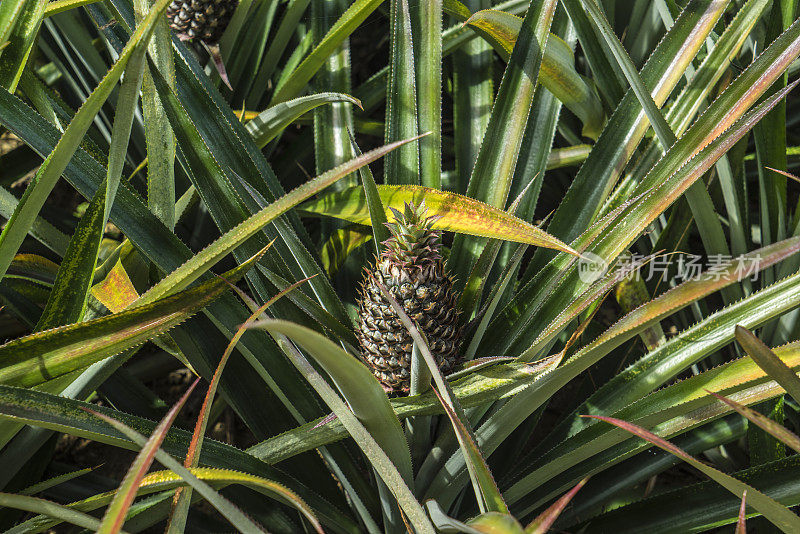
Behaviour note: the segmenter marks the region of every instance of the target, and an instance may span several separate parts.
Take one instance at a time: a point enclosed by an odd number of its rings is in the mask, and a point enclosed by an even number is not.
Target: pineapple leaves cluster
[[[0,529],[10,532],[95,532],[451,533],[800,532],[800,200],[798,196],[800,1],[786,0],[1,0],[0,22]]]

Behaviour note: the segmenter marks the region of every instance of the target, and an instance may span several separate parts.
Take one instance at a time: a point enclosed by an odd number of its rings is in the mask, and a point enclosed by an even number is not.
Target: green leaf
[[[436,360],[430,349],[426,338],[417,325],[408,315],[400,304],[382,283],[378,282],[383,297],[392,307],[405,328],[409,332],[429,371],[428,381],[432,377],[436,386],[433,391],[443,408],[450,421],[457,438],[472,480],[481,513],[492,512],[508,514],[508,508],[484,458],[478,446],[463,409],[452,390],[442,376]]]
[[[332,103],[331,105],[316,109],[313,115],[314,141],[314,156],[317,174],[323,172],[359,155],[354,149],[350,133],[354,131],[353,106],[348,103]],[[352,73],[350,56],[351,50],[350,41],[348,37],[326,60],[313,79],[313,86],[324,90],[345,93],[352,93]],[[342,15],[351,2],[315,0],[312,4],[311,23],[311,33],[317,41],[325,35]],[[339,190],[356,184],[356,174],[351,175],[334,185],[334,189]],[[322,232],[327,234],[327,225],[323,224]]]
[[[29,230],[29,234],[58,255],[59,257],[63,257],[66,251],[69,241],[69,237],[40,216],[37,216]],[[6,219],[10,218],[19,203],[18,199],[10,193],[7,189],[0,187],[0,216]]]
[[[253,325],[275,334],[283,334],[307,351],[332,378],[356,416],[370,433],[392,461],[408,485],[413,487],[413,480],[411,460],[407,443],[398,419],[391,407],[386,393],[376,379],[363,363],[342,349],[329,339],[309,329],[290,322],[273,320],[266,320]]]
[[[575,412],[590,414],[612,413],[650,392],[714,350],[723,346],[733,338],[735,326],[740,323],[755,326],[796,307],[800,303],[791,299],[795,285],[800,290],[800,278],[789,277],[705,318],[658,347],[617,375],[591,395]],[[589,422],[569,417],[556,434],[561,435],[564,426],[571,422],[572,426],[567,435],[572,435]],[[781,295],[780,307],[776,306],[775,297]],[[713,331],[713,335],[704,335],[701,333]],[[624,390],[619,389],[621,384],[625,384]],[[691,344],[687,345],[687,340],[693,340]]]
[[[604,532],[618,532],[622,534],[633,534],[644,531],[656,534],[664,534],[674,532],[699,532],[736,523],[740,509],[740,501],[732,497],[729,491],[712,480],[665,493],[623,506],[591,519],[592,527]],[[753,487],[760,488],[768,495],[785,506],[795,506],[800,500],[797,484],[799,456],[794,456],[733,474],[738,479]],[[673,512],[678,508],[682,511],[679,515]]]
[[[485,534],[484,531],[478,530],[466,524],[451,517],[447,516],[435,500],[431,499],[425,502],[425,506],[432,521],[437,529],[442,532],[458,532],[466,534]]]
[[[743,483],[735,478],[701,462],[677,447],[665,440],[639,426],[615,418],[600,416],[589,416],[619,427],[681,458],[724,487],[740,499],[746,490],[749,497],[749,503],[760,512],[772,523],[786,533],[796,532],[800,527],[800,519],[788,509],[761,492]]]
[[[17,208],[0,235],[0,275],[4,275],[13,257],[24,239],[36,216],[75,152],[96,115],[116,85],[133,53],[148,41],[156,23],[170,0],[160,0],[154,6],[143,23],[131,37],[118,59],[76,114],[64,132],[56,147],[47,157],[34,178],[27,188]]]
[[[277,89],[271,100],[271,106],[286,101],[296,97],[311,79],[324,62],[359,25],[381,4],[383,0],[356,0],[335,23],[314,49]]]
[[[413,138],[395,142],[371,151],[321,175],[293,190],[230,230],[152,287],[136,302],[140,304],[152,302],[156,299],[187,286],[202,275],[220,260],[275,219],[311,196],[364,165],[376,160],[398,147],[418,139]]]
[[[591,477],[587,491],[562,514],[557,522],[558,527],[568,529],[599,512],[601,505],[621,495],[624,489],[643,482],[671,467],[678,465],[682,461],[665,451],[650,448]],[[695,455],[722,445],[731,443],[745,435],[747,430],[747,420],[736,414],[731,414],[700,426],[674,438],[673,443],[690,453]],[[715,483],[709,481],[729,498],[729,494]],[[765,490],[764,486],[755,485]]]
[[[181,158],[199,195],[207,206],[215,222],[223,233],[232,230],[257,212],[265,209],[269,203],[284,195],[283,187],[279,184],[273,172],[245,129],[226,106],[217,113],[208,114],[208,109],[214,109],[224,105],[212,88],[203,85],[204,74],[191,70],[200,68],[187,57],[177,64],[178,81],[176,85],[177,93],[172,91],[158,71],[151,70],[181,148]],[[276,218],[263,228],[254,239],[243,242],[242,247],[232,250],[235,259],[241,262],[274,239],[284,261],[272,255],[265,257],[266,265],[288,278],[302,278],[321,272],[301,237],[305,232],[290,213]],[[310,284],[321,303],[341,317],[345,313],[327,278],[315,277]],[[271,290],[255,272],[249,278],[259,296],[265,299],[271,296]],[[280,302],[275,310],[284,313],[288,312]]]
[[[372,466],[381,478],[385,488],[393,494],[398,504],[415,530],[427,534],[433,534],[434,530],[424,511],[407,484],[404,477],[381,446],[328,383],[325,379],[291,343],[285,336],[278,343],[292,362],[331,408],[336,416],[369,459]],[[392,510],[384,506],[384,514],[387,520],[387,528],[395,528],[398,524],[398,520]],[[408,468],[410,476],[410,455],[406,447],[402,455],[408,457]],[[394,450],[403,445],[395,443],[386,445]],[[402,443],[405,444],[404,435]],[[400,469],[405,469],[401,464]],[[389,505],[384,501],[383,505]]]
[[[445,13],[454,17],[459,20],[463,21],[471,16],[471,12],[468,7],[458,0],[443,0],[442,5],[442,9]]]
[[[88,413],[84,408],[89,408],[122,421],[143,433],[152,433],[156,425],[151,421],[104,407],[35,391],[0,385],[0,418],[64,432],[118,447],[136,450],[136,444],[109,424]],[[237,448],[206,438],[199,463],[231,470],[221,476],[238,480],[246,484],[258,477],[283,481],[307,502],[332,530],[352,532],[357,528],[343,511],[335,507],[312,490],[285,474]],[[182,429],[172,428],[162,446],[169,454],[180,457],[185,454],[192,436]],[[154,491],[173,490],[182,483],[178,475],[167,476],[162,472],[149,475],[143,481],[143,485],[156,484]],[[79,510],[91,510],[109,503],[115,492],[101,494],[101,501],[93,506],[85,508],[78,505]],[[201,469],[197,475],[206,479],[201,473],[218,471]],[[19,529],[23,532],[32,532],[22,524]],[[166,480],[166,487],[157,485]],[[46,524],[40,528],[46,530],[50,524]]]
[[[369,241],[373,238],[372,232],[368,229],[361,225],[352,224],[334,231],[329,238],[322,246],[320,253],[320,257],[322,264],[329,276],[333,277],[341,267],[348,256],[355,250]],[[379,213],[384,214],[382,207]],[[381,226],[377,225],[372,228],[378,228]]]
[[[45,12],[45,16],[48,17],[72,9],[100,1],[101,0],[52,0],[47,5]]]
[[[133,307],[120,313],[77,324],[69,325],[16,339],[0,347],[0,383],[29,387],[89,365],[129,348],[134,347],[182,322],[221,295],[228,287],[224,280],[216,278],[196,287],[166,298],[141,306]],[[225,280],[236,281],[245,273],[259,257],[254,257],[251,261],[225,274]]]
[[[60,522],[65,521],[84,528],[96,531],[100,524],[99,520],[92,516],[69,508],[54,502],[34,497],[4,493],[0,493],[0,506],[42,514],[56,519]]]
[[[9,43],[0,52],[0,86],[11,93],[15,92],[18,83],[32,51],[47,7],[47,0],[5,0],[8,7],[0,11],[0,44]]]
[[[486,531],[493,532],[498,531],[504,534],[523,534],[524,532],[520,523],[514,517],[507,513],[491,512],[487,512],[469,520],[467,523],[468,526],[479,531]]]
[[[229,230],[282,195],[284,190],[247,132],[197,63],[193,52],[179,42],[173,42],[176,60],[176,96],[173,102],[166,102],[173,94],[159,72],[151,69],[183,152],[182,163],[221,231]],[[233,378],[222,377],[221,389],[231,405],[253,431],[261,437],[285,430],[298,422],[320,416],[321,405],[317,397],[295,387],[299,377],[266,333],[253,331],[241,342],[240,351],[245,357],[228,362]],[[212,348],[233,334],[250,313],[234,296],[225,295],[211,306],[206,315],[183,325],[172,334],[194,368],[210,378],[220,355]],[[171,272],[193,256],[181,240],[147,210],[139,198],[128,191],[127,200],[116,203],[118,227],[163,272]],[[287,279],[296,280],[322,271],[306,247],[309,242],[296,214],[289,213],[264,228],[262,233],[232,252],[235,260],[241,263],[277,236],[276,252],[265,256],[263,262]],[[314,297],[341,321],[347,320],[344,309],[326,277],[316,276],[311,282]],[[92,192],[95,186],[93,164],[84,162],[79,171],[70,175],[84,192]],[[265,300],[274,295],[274,288],[255,271],[248,277],[259,297]],[[111,0],[118,13],[117,19],[133,25],[134,14],[125,0]],[[276,303],[276,312],[281,316],[303,317],[291,302]],[[101,18],[101,30],[108,34],[120,31],[121,27]],[[347,463],[339,448],[334,447],[330,453]],[[268,413],[259,408],[266,403],[276,408]],[[240,185],[238,175],[255,193]],[[322,462],[312,461],[318,471],[323,468]],[[331,487],[334,483],[326,478],[325,485]]]
[[[420,120],[417,109],[415,53],[408,0],[396,0],[391,2],[390,15],[391,48],[390,53],[389,75],[387,83],[387,95],[384,142],[389,142],[415,135],[420,132],[418,124]],[[419,147],[415,145],[407,147],[388,157],[385,163],[385,183],[394,185],[407,184],[420,185],[420,158]]]
[[[582,348],[566,362],[576,362],[582,358],[586,358],[581,370],[574,373],[573,378],[597,361],[597,356],[607,354],[649,326],[727,285],[738,283],[744,278],[750,267],[740,268],[745,265],[753,266],[758,272],[790,257],[800,251],[800,238],[790,238],[779,243],[762,248],[736,258],[731,264],[715,272],[703,272],[695,279],[688,280],[654,298],[624,316],[596,339]],[[527,359],[544,347],[558,328],[551,327],[545,330],[531,348],[530,352],[520,359]]]
[[[800,378],[779,359],[770,348],[765,345],[745,327],[738,325],[735,328],[735,336],[740,345],[744,348],[747,353],[756,363],[760,367],[783,387],[789,395],[796,399],[800,397]]]
[[[142,448],[129,468],[114,497],[106,510],[97,532],[103,534],[115,534],[121,531],[130,507],[136,497],[140,483],[151,466],[157,452],[175,418],[200,380],[196,379],[162,419],[149,439],[143,444]],[[94,414],[102,417],[106,417],[99,414]]]
[[[105,225],[103,221],[106,197],[106,188],[102,187],[89,204],[80,221],[65,253],[48,299],[47,304],[36,326],[35,331],[41,331],[60,326],[79,322],[83,319],[96,264],[97,252]]]
[[[713,275],[686,282],[672,291],[660,296],[622,320],[594,343],[585,347],[561,366],[542,377],[534,387],[529,388],[507,402],[493,417],[504,422],[496,426],[491,418],[476,430],[483,451],[489,454],[520,424],[535,410],[573,378],[590,367],[611,350],[626,340],[632,338],[654,321],[673,312],[673,306],[682,307],[703,295],[696,293],[713,287]],[[732,308],[727,308],[662,345],[651,354],[671,354],[658,365],[649,366],[654,360],[641,360],[651,372],[637,372],[632,368],[618,375],[581,407],[584,412],[596,408],[604,413],[618,409],[650,392],[656,383],[663,383],[686,367],[678,364],[684,357],[695,362],[705,354],[699,347],[706,346],[711,350],[725,343],[725,338],[718,335],[698,339],[697,331],[705,331],[702,325],[713,324],[715,328],[721,328],[719,318],[728,322],[728,340],[732,337],[733,325],[746,319],[761,322],[782,312],[775,310],[774,295],[785,294],[785,286],[772,286],[760,294],[753,295]],[[536,450],[545,451],[557,445],[560,440],[571,434],[570,425],[584,426],[586,421],[573,417],[566,417],[551,434],[540,440]],[[461,457],[452,456],[444,469],[451,473],[457,468],[461,479],[466,475]],[[715,283],[734,283],[744,274],[732,263],[727,276],[723,276]],[[800,278],[782,281],[789,286],[796,286]],[[782,301],[789,308],[798,305],[793,300]],[[451,480],[447,493],[458,487]],[[788,249],[794,253],[798,243],[794,242]],[[626,377],[631,378],[623,388],[619,386]],[[664,377],[656,378],[653,374],[664,371]],[[665,361],[670,363],[671,371],[666,371]],[[686,345],[682,339],[690,339],[694,342]],[[758,316],[758,312],[766,312],[766,316]],[[756,309],[755,302],[764,304]],[[774,261],[778,256],[770,256]],[[751,257],[758,257],[758,252]]]
[[[430,132],[433,134],[421,140],[419,146],[420,183],[424,186],[441,189],[441,180],[442,76],[442,0],[428,0],[414,5],[412,18],[414,63],[416,69],[417,111],[420,132]]]
[[[290,124],[304,114],[324,104],[338,102],[348,102],[361,107],[360,101],[346,94],[327,92],[305,96],[280,103],[263,111],[246,124],[246,129],[252,136],[258,147],[262,148]]]
[[[37,325],[38,331],[81,321],[85,313],[101,242],[121,178],[134,116],[137,109],[138,97],[144,70],[145,47],[141,46],[133,52],[125,70],[126,74],[120,89],[113,128],[106,180],[95,195],[80,222],[66,253],[44,312]]]
[[[293,291],[288,294],[288,298],[295,304],[317,324],[329,330],[339,341],[351,344],[353,346],[357,345],[357,340],[353,332],[350,320],[346,325],[340,322],[310,297],[299,291]],[[282,291],[293,285],[286,280],[265,268],[261,264],[256,267],[278,290]]]
[[[598,34],[602,36],[606,47],[610,49],[615,60],[612,64],[617,65],[623,72],[663,147],[667,148],[673,145],[677,138],[651,96],[649,91],[642,81],[635,66],[602,13],[594,3],[584,3],[590,20]],[[686,190],[686,198],[690,206],[708,255],[720,255],[729,256],[730,253],[719,218],[715,211],[713,202],[704,184],[695,182]],[[729,302],[743,295],[737,286],[723,290],[723,297]]]
[[[554,213],[548,226],[550,233],[569,243],[587,229],[611,191],[649,126],[649,122],[632,90],[624,96],[615,110],[594,147],[571,184],[564,198]],[[653,91],[653,97],[656,104],[663,105],[703,42],[703,38],[711,31],[724,10],[724,3],[705,0],[696,0],[689,3],[675,23],[650,56],[640,75],[646,86]],[[538,251],[528,270],[527,282],[553,255]],[[585,18],[585,13],[578,0],[565,0],[565,6],[573,21],[579,16]],[[587,30],[597,37],[586,20]],[[726,112],[730,111],[732,105],[728,105]],[[713,126],[707,125],[705,132]]]
[[[720,135],[717,131],[708,132],[704,120],[696,122],[688,132],[676,142],[643,181],[639,183],[634,197],[595,225],[573,244],[581,252],[584,246],[607,262],[613,259],[670,204],[704,173],[763,117],[792,87],[772,96],[742,117]],[[538,282],[526,284],[494,321],[505,326],[495,329],[490,328],[489,332],[495,335],[493,341],[498,343],[491,350],[507,353],[526,350],[532,338],[556,317],[571,298],[571,292],[577,292],[587,284],[581,280],[574,260],[567,256],[559,256],[543,271]],[[547,292],[556,283],[566,284],[572,291]],[[538,309],[535,328],[530,325],[531,315],[534,309]],[[738,103],[745,108],[750,102],[753,92],[744,96],[745,101]],[[539,299],[547,297],[548,302],[544,307]],[[692,158],[692,165],[684,165],[688,158]],[[715,111],[718,100],[709,109]],[[604,233],[598,238],[599,228]],[[565,276],[562,270],[569,270]],[[647,198],[639,199],[640,194]],[[730,112],[725,117],[730,118]]]
[[[648,428],[664,439],[680,434],[731,412],[729,407],[708,395],[708,391],[716,391],[746,405],[754,405],[782,394],[782,389],[748,358],[740,358],[659,390],[613,413],[615,418],[631,421]],[[543,455],[532,453],[520,464],[530,464],[522,469],[525,474],[504,493],[514,508],[529,513],[567,490],[585,476],[619,463],[626,458],[650,447],[650,443],[630,438],[629,434],[617,429],[597,424],[591,425]],[[775,351],[794,368],[798,368],[798,345],[794,344],[781,347]]]
[[[760,230],[762,243],[769,243],[786,237],[787,221],[787,182],[785,177],[771,169],[782,171],[787,170],[787,161],[786,150],[787,146],[786,103],[782,102],[772,111],[767,119],[753,130],[758,166],[760,206]],[[766,19],[766,33],[763,43],[776,39],[794,20],[797,6],[787,2],[775,5]],[[772,93],[786,86],[787,76],[784,75],[774,82],[768,91]],[[771,339],[773,330],[770,326],[766,331]],[[772,280],[772,273],[768,273],[768,280]]]
[[[72,480],[93,471],[93,468],[84,468],[53,477],[42,481],[26,488],[18,493],[21,495],[33,495]]]
[[[185,468],[193,468],[198,467],[204,439],[212,407],[212,403],[218,387],[222,373],[231,354],[248,327],[276,301],[307,280],[303,280],[296,283],[281,292],[256,309],[247,320],[239,328],[231,339],[222,356],[211,380],[201,409],[198,415],[191,441],[184,464]],[[168,522],[168,534],[184,532],[192,497],[192,488],[188,487],[177,492],[172,513]],[[233,287],[239,293],[239,288]]]
[[[535,364],[516,364],[512,365],[498,364],[472,371],[465,377],[458,379],[452,386],[455,395],[463,407],[473,407],[517,394],[558,363],[554,358]],[[338,440],[347,436],[347,432],[338,419],[319,418],[293,430],[260,443],[249,449],[249,453],[273,462],[278,462],[300,453]],[[441,413],[441,405],[432,392],[417,396],[391,399],[392,408],[400,418]]]
[[[289,428],[298,422],[296,414],[302,414],[301,422],[321,415],[320,402],[311,394],[293,387],[297,382],[297,374],[266,333],[254,331],[242,340],[240,351],[246,358],[229,361],[229,369],[236,380],[223,376],[221,388],[231,405],[257,435],[263,437]],[[156,217],[149,211],[143,201],[124,181],[120,186],[111,219],[143,254],[162,272],[171,272],[193,256],[192,251]],[[225,336],[231,336],[250,313],[233,295],[224,295],[209,305],[204,316],[179,326],[172,334],[195,369],[203,369],[210,376],[220,356],[211,350]],[[0,122],[8,126],[42,156],[53,149],[60,135],[57,129],[15,97],[0,90]],[[66,168],[64,175],[85,197],[92,198],[106,174],[105,168],[80,148]],[[206,78],[192,78],[186,69],[179,69],[177,87],[186,89]],[[350,517],[325,512],[325,523],[349,524]],[[238,152],[252,164],[258,154],[249,154],[247,144]],[[232,131],[215,130],[210,134],[213,139],[234,135]],[[259,407],[267,403],[274,403],[275,409],[268,414]],[[241,129],[236,138],[250,141],[243,127],[234,125]],[[256,176],[270,178],[268,166],[263,172],[252,172]],[[230,155],[232,151],[224,148],[216,154]],[[315,503],[315,511],[330,505]],[[286,400],[288,406],[278,404],[281,398]],[[219,119],[207,114],[200,118]],[[133,15],[131,11],[128,17],[132,23]],[[269,387],[264,387],[265,379]]]
[[[26,4],[24,0],[16,0],[7,2],[6,2],[0,6],[0,43],[4,48],[9,44],[10,44],[8,40],[14,28],[16,21],[20,15]],[[2,54],[2,48],[0,48],[0,54]]]
[[[255,523],[237,507],[207,484],[196,477],[173,458],[156,446],[151,453],[157,458],[160,463],[174,472],[201,494],[216,510],[233,524],[240,532],[248,534],[257,534],[265,532],[260,526]],[[105,421],[145,450],[148,444],[148,439],[123,423],[97,411],[91,413]]]
[[[254,81],[249,101],[260,101],[268,85],[268,81],[272,77],[281,55],[283,55],[289,42],[297,28],[311,0],[290,0],[283,14],[277,30],[272,36],[268,47],[263,57]]]
[[[797,452],[800,452],[800,437],[776,422],[758,412],[714,392],[708,392],[712,395],[735,410],[738,413],[777,439]]]
[[[504,208],[510,190],[518,156],[537,84],[543,54],[556,5],[555,1],[547,0],[540,3],[532,4],[523,21],[519,36],[500,85],[484,139],[472,172],[467,190],[467,196],[485,202],[495,208]],[[485,241],[456,236],[448,263],[458,266],[457,274],[462,270],[468,270],[477,259]]]
[[[360,174],[373,234],[375,251],[377,257],[380,253],[380,244],[390,237],[390,233],[386,225],[388,221],[386,209],[383,205],[380,194],[371,171],[367,165],[360,170]],[[360,149],[356,144],[351,133],[351,142],[356,155],[361,155]]]
[[[494,94],[494,59],[490,45],[481,39],[471,39],[453,52],[452,96],[453,100],[453,147],[455,154],[455,166],[458,180],[452,190],[460,192],[466,191],[470,175],[489,121]],[[462,3],[463,13],[457,20],[466,20],[472,14]],[[480,7],[486,3],[481,0],[471,0],[472,7]],[[443,46],[446,41],[445,35],[450,35],[447,29],[443,37]],[[448,10],[448,2],[444,1],[443,9]],[[460,30],[462,34],[469,35],[468,31]]]
[[[319,523],[310,507],[292,491],[280,484],[265,478],[231,469],[201,468],[193,468],[188,470],[193,476],[200,480],[216,486],[224,486],[232,484],[238,484],[252,489],[264,495],[290,504],[299,510],[320,533]],[[167,492],[189,485],[179,475],[171,471],[159,471],[149,473],[143,478],[139,487],[139,495],[149,495],[162,492]],[[111,491],[95,495],[69,505],[69,508],[85,512],[95,510],[111,502],[116,492]],[[42,516],[37,516],[11,529],[10,534],[41,532],[58,524],[58,521],[54,521]]]
[[[147,152],[147,198],[150,209],[168,228],[173,229],[178,215],[175,208],[175,170],[176,140],[150,71],[145,69],[141,90],[142,100],[142,111]],[[172,51],[171,35],[167,20],[162,20],[156,23],[152,39],[148,47],[148,53],[170,87],[175,88],[175,69]],[[133,0],[137,24],[140,24],[154,0]]]
[[[471,235],[501,239],[562,250],[572,254],[577,254],[566,245],[548,235],[541,230],[503,211],[473,199],[454,193],[440,191],[419,186],[399,186],[379,185],[377,188],[388,216],[390,208],[402,209],[405,203],[410,202],[417,204],[424,201],[430,215],[435,215],[441,217],[434,223],[435,228]],[[371,223],[362,187],[356,187],[340,192],[331,193],[299,206],[301,211],[318,215],[334,216],[354,223],[367,225]]]
[[[502,298],[517,272],[517,268],[522,260],[527,247],[523,246],[518,246],[509,262],[508,267],[495,287],[493,293],[494,293],[488,301],[487,306],[474,333],[467,348],[463,353],[465,359],[470,360],[475,358],[477,349],[493,315]],[[483,256],[483,253],[475,267],[481,267],[480,260]]]
[[[556,35],[550,34],[543,54],[539,76],[539,81],[565,105],[579,117],[583,124],[582,135],[596,140],[602,130],[605,120],[605,114],[599,98],[590,81],[582,77],[575,69],[575,60],[574,55],[568,44]],[[492,9],[477,11],[466,22],[488,41],[502,57],[504,61],[508,61],[517,39],[522,23],[522,18],[509,13]]]

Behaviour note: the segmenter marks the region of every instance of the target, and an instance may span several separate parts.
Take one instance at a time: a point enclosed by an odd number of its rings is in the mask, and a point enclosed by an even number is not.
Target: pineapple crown
[[[403,212],[390,207],[395,219],[393,223],[385,223],[392,236],[382,243],[386,246],[382,256],[403,267],[422,267],[428,264],[440,261],[439,244],[440,232],[433,229],[433,224],[441,217],[437,216],[426,216],[427,210],[424,201],[417,205],[413,203],[405,203]]]

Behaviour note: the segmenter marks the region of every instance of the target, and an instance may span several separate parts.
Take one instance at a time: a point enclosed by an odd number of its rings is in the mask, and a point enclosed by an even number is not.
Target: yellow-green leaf
[[[388,208],[402,209],[406,202],[420,203],[424,201],[430,215],[440,217],[433,226],[438,229],[471,235],[523,243],[567,252],[571,254],[578,255],[572,248],[538,228],[501,210],[474,199],[450,192],[445,192],[420,186],[397,186],[379,185],[378,190],[387,215],[392,216]],[[301,205],[298,209],[310,214],[332,216],[358,224],[371,225],[363,189],[359,186],[339,192],[331,193]]]
[[[591,83],[576,71],[574,55],[568,44],[556,35],[551,34],[548,38],[542,60],[539,76],[539,81],[582,120],[583,126],[582,134],[593,139],[598,137],[605,121],[605,115],[599,98]],[[506,63],[515,45],[523,20],[515,15],[499,10],[486,9],[475,13],[465,22],[489,42]]]

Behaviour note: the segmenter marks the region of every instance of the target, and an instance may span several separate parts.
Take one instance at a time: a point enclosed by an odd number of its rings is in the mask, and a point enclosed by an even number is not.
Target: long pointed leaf
[[[786,533],[796,532],[800,527],[800,519],[788,509],[754,488],[750,487],[736,479],[697,460],[665,440],[638,426],[615,418],[600,416],[589,416],[606,422],[615,425],[681,458],[723,486],[739,498],[747,490],[750,504],[764,515],[767,519]]]
[[[158,0],[144,22],[135,32],[115,63],[72,120],[54,150],[50,153],[25,192],[17,208],[0,235],[0,275],[4,275],[12,259],[25,237],[28,230],[59,177],[64,171],[95,116],[114,88],[129,60],[136,49],[147,43],[156,23],[170,0]]]
[[[439,229],[472,235],[519,242],[556,249],[573,254],[577,254],[565,244],[553,238],[538,228],[488,204],[454,193],[440,191],[420,186],[401,186],[379,185],[377,188],[387,215],[391,214],[390,208],[402,209],[405,204],[411,202],[417,204],[424,201],[429,213],[439,217],[434,226]],[[302,205],[299,209],[309,213],[334,216],[354,223],[367,225],[371,223],[362,188],[352,188],[345,191],[332,193]]]

